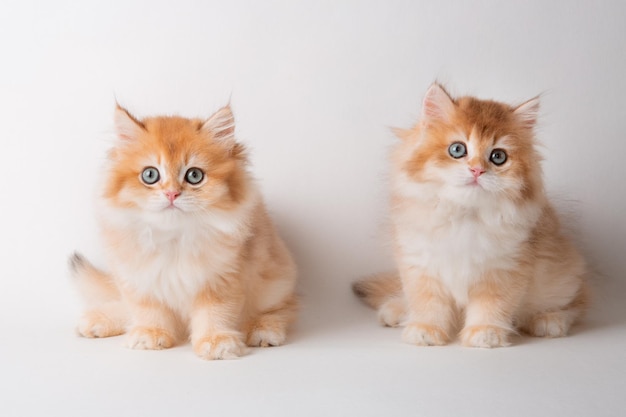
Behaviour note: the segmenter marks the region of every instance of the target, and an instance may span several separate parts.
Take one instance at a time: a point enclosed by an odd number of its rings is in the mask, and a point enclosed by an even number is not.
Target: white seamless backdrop
[[[60,1],[4,0],[0,6],[0,178],[2,184],[0,222],[0,415],[51,415],[283,415],[621,415],[626,408],[625,311],[626,171],[626,106],[626,3],[622,1],[412,1],[408,0],[232,1]],[[386,233],[387,153],[394,140],[389,127],[410,127],[419,113],[422,95],[436,78],[453,92],[517,103],[542,94],[541,140],[546,182],[595,271],[596,303],[586,323],[564,340],[541,340],[519,337],[513,347],[489,352],[452,346],[425,349],[401,344],[399,330],[378,327],[374,313],[357,302],[349,291],[350,281],[365,274],[393,267]],[[67,279],[66,258],[75,248],[97,261],[102,261],[93,210],[94,188],[110,137],[115,99],[141,117],[156,114],[207,116],[230,100],[235,113],[238,138],[250,148],[254,173],[261,185],[273,217],[296,256],[301,271],[302,317],[285,347],[254,351],[238,361],[206,363],[195,358],[188,344],[166,352],[132,352],[121,347],[122,339],[86,340],[74,336],[73,327],[80,305]]]

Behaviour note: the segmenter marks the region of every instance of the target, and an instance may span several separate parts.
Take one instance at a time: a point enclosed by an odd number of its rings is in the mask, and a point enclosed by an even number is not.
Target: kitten
[[[392,157],[391,217],[393,229],[395,257],[399,273],[382,274],[353,283],[353,291],[367,303],[377,309],[382,323],[391,326],[405,324],[402,340],[415,345],[443,345],[449,342],[461,326],[461,344],[476,347],[497,347],[509,345],[510,335],[519,329],[536,336],[558,337],[566,335],[570,327],[584,313],[589,301],[585,262],[579,253],[563,234],[557,217],[545,194],[540,163],[533,132],[538,114],[539,100],[535,98],[517,107],[471,97],[453,99],[439,84],[433,84],[426,94],[419,123],[413,129],[396,131],[401,140]]]
[[[236,142],[234,118],[229,106],[222,108],[206,121],[176,117],[154,117],[138,120],[118,105],[115,110],[116,144],[109,153],[100,202],[99,222],[109,262],[110,274],[98,270],[77,253],[70,260],[71,271],[88,307],[79,322],[78,331],[84,337],[106,337],[127,333],[127,346],[136,349],[158,349],[169,348],[189,337],[196,355],[204,359],[225,359],[238,357],[246,352],[246,346],[276,346],[285,342],[288,325],[295,319],[297,304],[295,293],[296,267],[290,254],[271,222],[258,189],[247,170],[248,160],[244,146]]]

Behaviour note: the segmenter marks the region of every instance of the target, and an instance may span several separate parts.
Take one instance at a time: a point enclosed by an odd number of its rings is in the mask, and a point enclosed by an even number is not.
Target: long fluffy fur
[[[352,283],[352,291],[368,305],[373,308],[378,309],[391,298],[401,296],[402,292],[402,288],[399,276],[395,273],[380,273],[382,274],[373,275],[363,280]]]
[[[272,346],[284,343],[289,325],[295,318],[297,307],[295,292],[296,266],[287,248],[276,232],[268,215],[261,196],[248,172],[245,148],[234,139],[234,120],[230,107],[222,108],[207,120],[172,117],[155,117],[139,120],[119,106],[114,110],[118,141],[109,154],[103,189],[99,203],[99,221],[108,258],[109,274],[97,269],[78,253],[70,258],[70,270],[86,304],[86,309],[78,325],[78,332],[85,337],[104,337],[127,333],[127,346],[138,349],[161,349],[170,347],[189,337],[196,353],[203,359],[225,359],[241,356],[248,346]],[[142,172],[147,167],[158,169],[159,179],[154,185],[142,181]],[[184,180],[192,167],[202,170],[203,178],[198,185]]]
[[[558,218],[545,195],[540,164],[533,132],[540,102],[536,98],[516,107],[466,96],[455,100],[439,85],[434,84],[426,94],[419,123],[411,129],[397,131],[401,141],[392,154],[392,182],[391,215],[398,273],[367,278],[353,285],[355,294],[379,310],[379,318],[386,325],[404,324],[403,340],[418,345],[440,345],[448,343],[461,326],[460,338],[464,345],[480,347],[508,346],[510,334],[520,329],[537,336],[557,337],[566,335],[571,325],[582,316],[589,302],[589,291],[586,280],[587,269],[582,256],[562,233]],[[448,152],[450,144],[461,142],[468,150],[464,156],[454,159]],[[499,166],[489,161],[491,153],[497,149],[505,151],[509,159]]]

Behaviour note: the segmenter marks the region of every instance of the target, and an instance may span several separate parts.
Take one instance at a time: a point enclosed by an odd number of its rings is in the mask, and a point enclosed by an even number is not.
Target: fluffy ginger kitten
[[[171,117],[154,117],[138,120],[118,105],[115,110],[116,144],[109,153],[100,202],[99,220],[111,274],[98,270],[77,253],[70,260],[72,275],[87,305],[78,326],[78,332],[84,337],[106,337],[127,333],[127,346],[136,349],[162,349],[171,347],[189,337],[196,355],[204,359],[225,359],[238,357],[246,352],[246,346],[275,346],[284,343],[288,326],[295,318],[297,303],[295,295],[296,267],[289,252],[272,225],[260,194],[247,170],[247,157],[244,147],[235,141],[233,113],[228,105],[206,120]]]
[[[540,102],[535,98],[517,107],[470,97],[454,99],[438,84],[433,84],[425,95],[420,121],[413,129],[396,131],[401,140],[392,157],[391,219],[393,228],[395,258],[399,273],[382,274],[354,283],[353,291],[367,303],[377,309],[382,323],[391,326],[404,325],[403,340],[414,345],[445,345],[460,328],[461,343],[467,346],[492,348],[509,345],[509,336],[518,329],[536,336],[558,337],[566,335],[571,325],[581,316],[588,304],[588,292],[585,263],[580,254],[562,233],[556,214],[545,195],[539,155],[535,148],[534,130]]]

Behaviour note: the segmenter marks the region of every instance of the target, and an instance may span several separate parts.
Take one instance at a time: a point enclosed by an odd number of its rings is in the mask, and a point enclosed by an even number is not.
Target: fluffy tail
[[[389,300],[402,296],[402,288],[400,279],[397,273],[380,273],[355,282],[352,285],[353,292],[368,305],[373,308],[378,309]]]
[[[92,265],[88,260],[78,253],[74,253],[69,259],[69,269],[75,285],[84,301],[86,308],[79,322],[77,330],[80,335],[87,337],[105,337],[118,335],[125,332],[129,315],[121,296],[120,290],[111,276]]]
[[[368,305],[378,310],[378,317],[382,325],[393,327],[401,325],[405,321],[407,314],[407,309],[403,295],[401,281],[397,273],[381,273],[353,283],[352,288],[354,293]]]
[[[119,290],[112,277],[94,266],[83,256],[76,252],[69,258],[69,269],[74,282],[80,294],[88,306],[94,306],[104,303],[121,300],[121,295]]]

